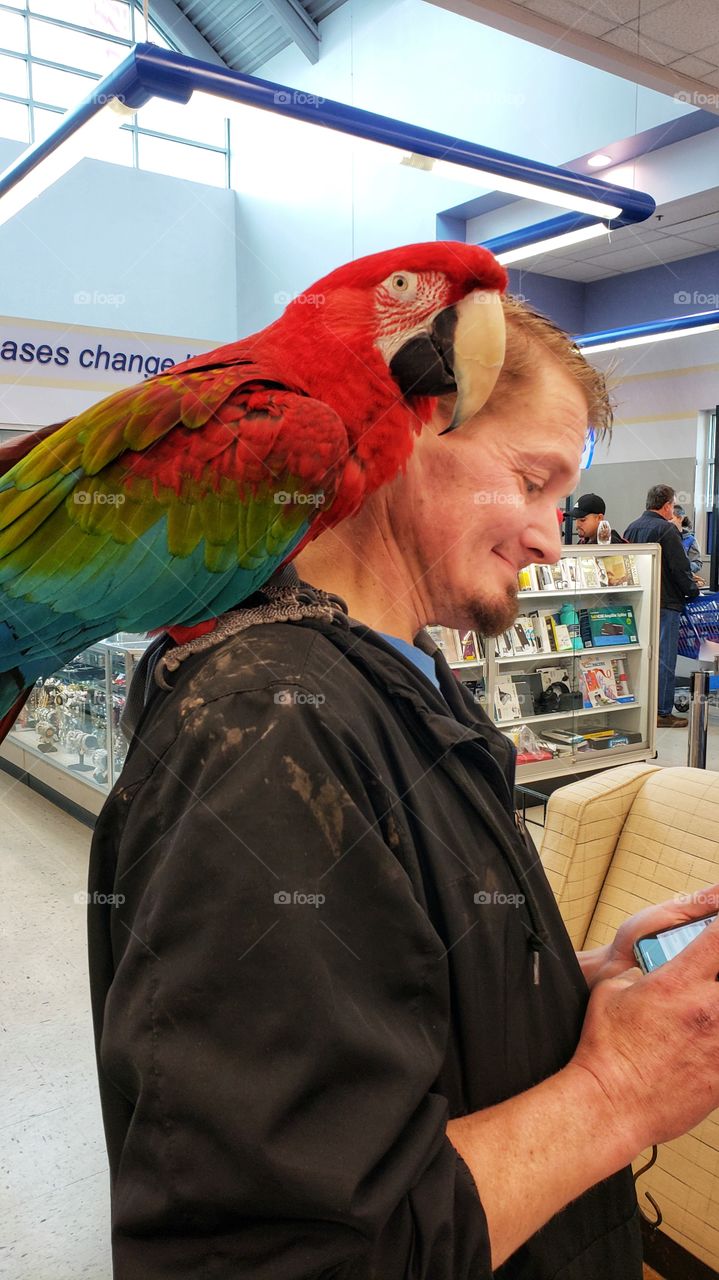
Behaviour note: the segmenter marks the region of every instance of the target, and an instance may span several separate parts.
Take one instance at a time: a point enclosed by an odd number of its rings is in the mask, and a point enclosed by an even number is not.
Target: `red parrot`
[[[11,726],[36,679],[54,673],[82,649],[113,632],[194,628],[236,605],[260,587],[310,539],[357,511],[364,499],[406,467],[416,435],[430,417],[438,394],[458,392],[451,431],[477,412],[493,390],[504,356],[504,317],[499,295],[506,286],[506,273],[486,249],[461,243],[435,242],[392,249],[343,265],[292,301],[279,319],[258,333],[195,358],[107,398],[70,420],[10,441],[0,453],[0,742]]]

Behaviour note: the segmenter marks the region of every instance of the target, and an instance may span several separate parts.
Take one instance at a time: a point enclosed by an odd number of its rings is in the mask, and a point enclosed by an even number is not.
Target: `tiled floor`
[[[0,868],[2,925],[0,1059],[0,1216],[4,1222],[0,1247],[0,1276],[12,1280],[108,1280],[111,1274],[107,1230],[109,1203],[105,1154],[95,1076],[86,961],[85,906],[74,899],[85,890],[90,831],[0,771]]]
[[[108,1237],[109,1206],[105,1154],[96,1085],[85,950],[85,907],[74,900],[85,888],[90,831],[0,771],[0,879],[5,888],[0,898],[3,932],[0,984],[5,1021],[0,1030],[2,1089],[0,1093],[0,1214],[5,1228],[0,1253],[0,1276],[13,1280],[111,1280]],[[659,764],[686,764],[687,730],[659,730]],[[719,769],[719,712],[711,712],[707,767]],[[541,827],[531,827],[535,840],[541,840]],[[541,808],[526,815],[541,820]]]

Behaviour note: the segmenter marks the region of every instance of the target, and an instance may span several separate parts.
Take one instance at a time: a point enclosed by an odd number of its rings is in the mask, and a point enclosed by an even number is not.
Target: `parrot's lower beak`
[[[478,289],[436,314],[429,329],[410,338],[395,354],[390,363],[390,372],[406,396],[437,396],[457,391],[457,401],[451,422],[441,435],[455,430],[475,414],[487,401],[497,381],[505,353],[505,321],[500,297],[496,292]]]

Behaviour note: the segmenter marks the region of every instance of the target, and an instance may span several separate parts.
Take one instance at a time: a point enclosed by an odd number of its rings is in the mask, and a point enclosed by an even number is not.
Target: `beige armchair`
[[[620,922],[650,903],[658,903],[677,893],[690,892],[719,881],[719,773],[687,768],[662,768],[649,764],[633,764],[612,769],[556,791],[548,803],[541,858],[576,949],[596,947],[611,940]],[[665,1215],[662,1230],[713,1269],[719,1269],[719,1111],[715,1113],[692,1132],[660,1148],[658,1163],[641,1179],[639,1191],[650,1190]]]

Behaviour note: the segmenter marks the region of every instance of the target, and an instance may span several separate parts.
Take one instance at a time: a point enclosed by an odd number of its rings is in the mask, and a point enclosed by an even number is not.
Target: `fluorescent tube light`
[[[588,199],[578,195],[566,193],[536,184],[443,160],[437,160],[413,153],[403,157],[401,163],[442,177],[492,190],[499,190],[508,194],[541,202],[549,205],[595,216],[612,219],[620,215],[622,211],[619,207]]]
[[[585,348],[588,354],[621,348],[659,342],[661,341],[719,330],[719,320],[704,325],[695,323],[691,326],[683,326],[677,321],[678,327],[667,331],[655,333],[642,333],[635,336],[622,337],[595,345],[586,344]],[[579,347],[583,346],[582,338],[580,337],[575,340]],[[707,313],[711,315],[716,313]]]
[[[543,254],[603,235],[608,234],[608,229],[602,222],[592,226],[577,229],[515,249],[497,253],[497,260],[504,265],[536,257]]]

